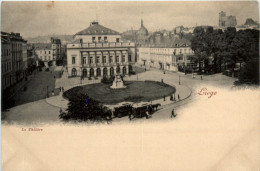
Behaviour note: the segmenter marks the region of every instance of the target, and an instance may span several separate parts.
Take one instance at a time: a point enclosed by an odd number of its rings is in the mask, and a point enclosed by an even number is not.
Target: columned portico
[[[134,56],[135,52],[135,44],[133,43],[120,41],[120,34],[110,29],[101,26],[96,22],[92,22],[90,27],[86,29],[80,33],[76,34],[74,39],[79,40],[74,42],[81,42],[79,43],[71,43],[67,44],[67,56],[69,76],[72,76],[72,69],[74,68],[74,76],[82,76],[86,77],[101,76],[111,76],[111,74],[115,75],[117,72],[121,74],[129,74],[129,69],[128,56],[130,55]],[[75,72],[75,68],[77,71],[79,72]],[[119,69],[117,70],[118,65]]]

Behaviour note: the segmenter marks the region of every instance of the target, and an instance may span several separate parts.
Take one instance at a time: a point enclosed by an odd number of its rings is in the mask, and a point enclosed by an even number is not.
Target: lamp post
[[[47,89],[46,96],[48,99],[48,85],[47,87],[46,91]]]
[[[179,76],[179,86],[180,84],[180,74]]]

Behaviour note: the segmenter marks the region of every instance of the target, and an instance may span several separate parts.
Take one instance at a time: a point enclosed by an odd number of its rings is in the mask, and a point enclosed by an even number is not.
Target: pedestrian
[[[164,102],[165,100],[165,94],[164,96]]]
[[[61,107],[59,112],[60,112],[61,115],[63,112],[62,108]]]
[[[201,76],[201,80],[204,80],[202,78],[202,74]]]
[[[52,96],[54,96],[54,90],[52,90]]]
[[[146,119],[150,118],[149,117],[149,113],[147,109],[146,114]]]
[[[173,101],[173,96],[171,95],[170,97],[170,101]]]
[[[131,112],[130,111],[128,115],[130,122],[132,118],[131,116]]]
[[[180,100],[180,97],[178,93],[178,100]]]
[[[174,117],[174,118],[178,115],[175,115],[174,110],[174,108],[172,111],[171,118]]]

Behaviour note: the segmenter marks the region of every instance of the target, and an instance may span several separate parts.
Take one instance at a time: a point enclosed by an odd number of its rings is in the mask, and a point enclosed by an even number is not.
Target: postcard
[[[260,120],[259,53],[259,1],[116,1],[78,1],[74,2],[62,1],[2,1],[1,8],[1,113],[2,152],[1,170],[7,171],[159,171],[259,171]]]

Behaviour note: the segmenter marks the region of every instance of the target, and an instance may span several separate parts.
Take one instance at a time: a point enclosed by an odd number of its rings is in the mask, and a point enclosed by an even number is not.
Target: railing
[[[107,67],[111,66],[124,65],[129,65],[129,62],[122,62],[120,63],[98,63],[92,64],[94,63],[90,64],[81,64],[81,68],[82,66],[83,68],[86,67]]]
[[[71,44],[67,44],[67,48],[95,48],[110,47],[134,47],[135,45],[135,43],[123,42],[117,43],[112,42],[108,43],[85,43],[81,44],[79,43],[75,44],[69,43]]]

